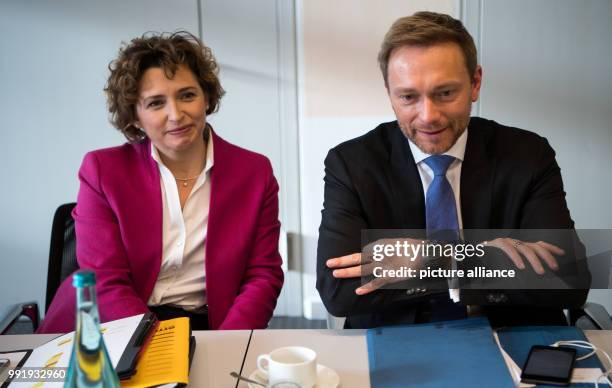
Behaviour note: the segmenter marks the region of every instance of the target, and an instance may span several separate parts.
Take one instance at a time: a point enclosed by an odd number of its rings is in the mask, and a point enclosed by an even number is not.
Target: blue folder
[[[548,346],[558,341],[580,340],[585,341],[587,340],[582,331],[576,327],[558,326],[528,326],[522,327],[505,328],[497,330],[500,342],[504,349],[520,368],[523,368],[525,362],[530,350],[533,345],[544,345]],[[603,368],[597,356],[594,356],[587,359],[576,362],[575,368]],[[574,383],[569,386],[573,388],[590,388],[594,386],[593,384],[583,383]],[[586,349],[577,349],[577,355],[580,356],[590,352]],[[536,387],[559,387],[554,385],[548,385],[540,384]]]
[[[367,330],[367,339],[370,370],[370,381],[372,388],[416,387],[431,388],[437,387],[504,388],[514,388],[514,384],[497,345],[487,319],[481,317],[462,320],[416,325],[399,326],[371,329]]]

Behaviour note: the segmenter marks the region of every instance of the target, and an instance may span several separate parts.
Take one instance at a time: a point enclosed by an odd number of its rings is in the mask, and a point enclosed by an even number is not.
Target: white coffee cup
[[[317,360],[315,351],[305,347],[293,346],[276,349],[268,354],[259,355],[257,359],[257,368],[268,376],[268,384],[271,385],[281,382],[294,382],[299,384],[304,388],[310,388],[315,385],[317,378]]]

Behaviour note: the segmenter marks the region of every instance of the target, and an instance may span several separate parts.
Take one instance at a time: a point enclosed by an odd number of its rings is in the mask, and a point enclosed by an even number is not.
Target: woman
[[[102,322],[153,311],[162,319],[189,315],[194,329],[250,329],[265,328],[273,312],[283,281],[278,244],[280,224],[278,220],[278,187],[268,158],[233,145],[220,138],[207,122],[207,115],[217,111],[223,91],[217,76],[218,68],[210,50],[188,32],[170,34],[143,35],[121,49],[118,58],[109,65],[111,74],[105,87],[112,124],[126,136],[129,142],[121,146],[91,152],[86,155],[79,172],[80,186],[76,208],[73,213],[76,222],[77,256],[81,268],[95,270],[99,309]],[[66,332],[74,329],[75,293],[69,277],[59,288],[39,332]]]

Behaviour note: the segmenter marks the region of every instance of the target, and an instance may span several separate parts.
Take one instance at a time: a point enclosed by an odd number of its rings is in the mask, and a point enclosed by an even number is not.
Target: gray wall
[[[612,228],[612,207],[608,206],[612,185],[612,175],[608,169],[612,164],[612,79],[610,75],[612,26],[609,22],[612,12],[612,2],[605,0],[570,1],[566,0],[514,1],[510,4],[506,1],[494,0],[483,3],[481,54],[485,80],[481,96],[480,115],[494,118],[500,122],[532,130],[547,138],[557,153],[567,191],[567,198],[577,228]]]

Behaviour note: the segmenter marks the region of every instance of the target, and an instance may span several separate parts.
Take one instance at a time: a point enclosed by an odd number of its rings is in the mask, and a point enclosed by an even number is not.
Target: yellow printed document
[[[123,388],[133,388],[148,387],[167,384],[187,384],[189,369],[189,318],[177,318],[160,322],[155,333],[138,362],[136,368],[136,374],[129,379],[119,382]]]

